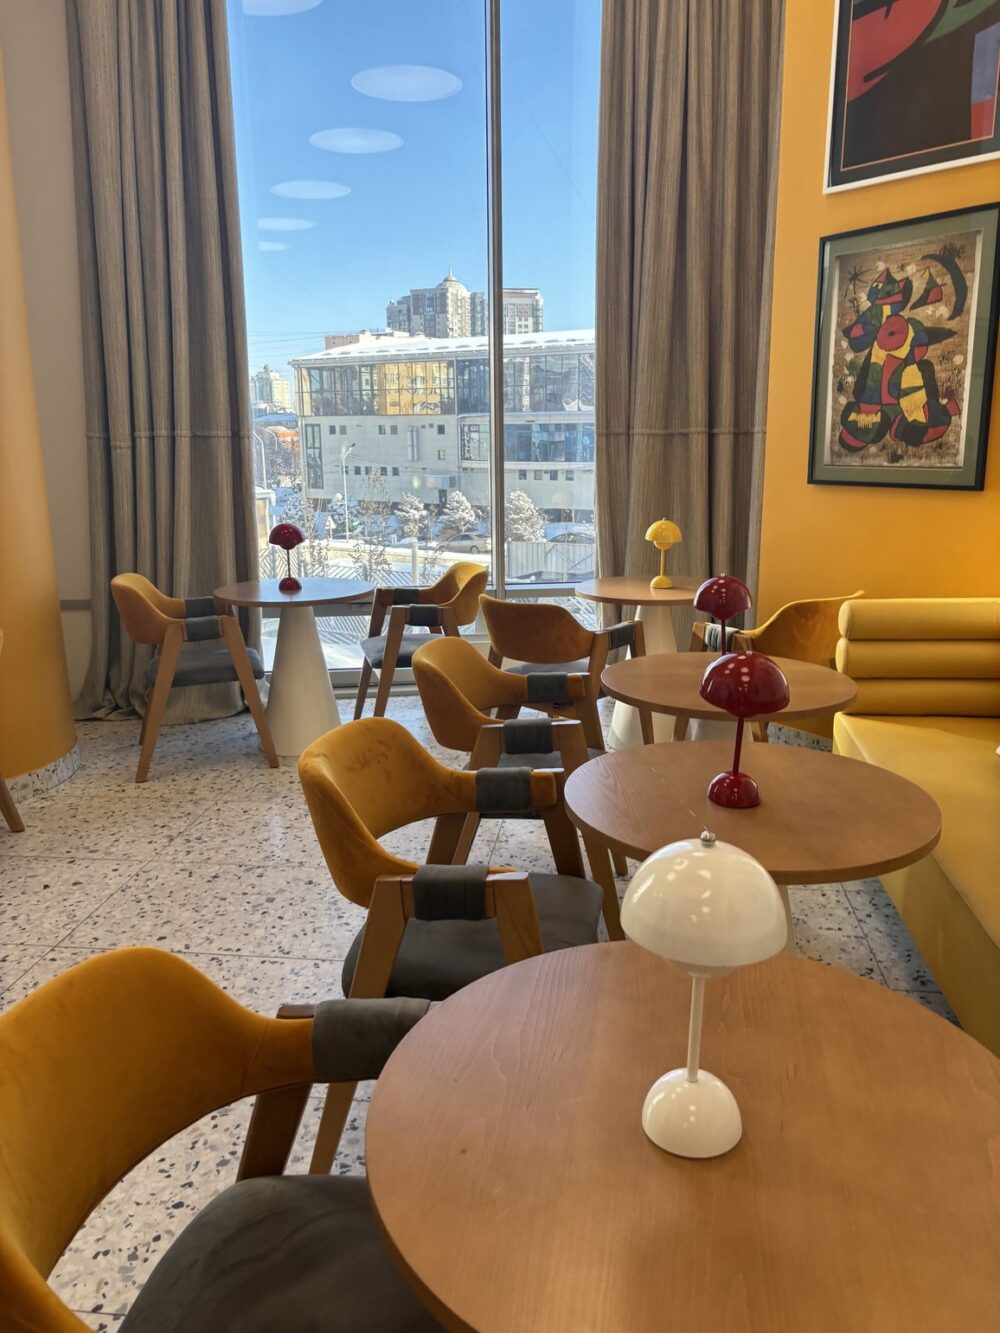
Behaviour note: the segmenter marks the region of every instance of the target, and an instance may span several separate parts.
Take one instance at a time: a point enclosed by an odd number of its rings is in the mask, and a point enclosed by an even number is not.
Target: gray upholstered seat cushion
[[[719,651],[722,635],[721,623],[713,622],[705,622],[704,637],[704,642],[707,649],[714,651]],[[727,649],[731,649],[733,637],[741,631],[735,627],[727,627],[726,637]]]
[[[541,769],[557,769],[563,766],[561,753],[557,750],[547,753],[536,753],[509,755],[505,754],[501,755],[497,767],[526,767],[534,770]],[[588,760],[598,757],[605,752],[588,746],[587,755]]]
[[[552,673],[587,674],[589,670],[589,663],[587,659],[581,659],[573,662],[540,664],[523,663],[504,667],[507,669],[518,674],[541,673],[539,674]]]
[[[364,1177],[298,1175],[245,1180],[224,1191],[193,1220],[158,1263],[122,1323],[123,1333],[430,1333],[441,1328],[413,1294],[387,1254],[372,1213]]]
[[[201,642],[187,642],[182,647],[173,680],[173,686],[185,686],[237,682],[238,677],[227,647],[222,640]],[[264,666],[257,651],[248,647],[247,651],[254,677],[260,680],[264,675]],[[146,689],[150,689],[156,680],[160,659],[159,654],[150,661],[145,674]]]
[[[386,994],[417,997],[432,1000],[444,999],[470,983],[506,965],[495,920],[477,921],[408,921]],[[596,942],[602,899],[601,889],[592,881],[554,874],[531,874],[530,878],[545,950],[549,951]],[[349,993],[364,931],[355,938],[343,965],[342,984],[345,994]]]
[[[411,663],[414,652],[421,646],[427,643],[431,636],[427,634],[409,634],[403,633],[397,663],[401,667],[408,667]],[[386,635],[381,635],[361,641],[361,645],[364,656],[376,670],[382,665],[386,644]]]

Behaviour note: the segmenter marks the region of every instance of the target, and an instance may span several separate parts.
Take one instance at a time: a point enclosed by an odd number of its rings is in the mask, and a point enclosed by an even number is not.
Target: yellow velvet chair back
[[[838,619],[841,607],[848,601],[865,597],[862,590],[852,594],[838,597],[800,600],[791,602],[782,607],[763,624],[750,630],[741,630],[736,637],[736,648],[750,648],[773,657],[783,657],[829,667],[833,666],[839,634]]]
[[[249,1012],[178,956],[154,949],[138,948],[103,953],[72,968],[0,1014],[0,1324],[4,1331],[84,1329],[44,1282],[58,1258],[93,1208],[123,1176],[159,1145],[205,1114],[259,1090],[312,1082],[311,1020],[273,1020]]]
[[[475,773],[450,769],[436,761],[405,728],[388,718],[372,717],[337,727],[311,744],[299,758],[299,774],[313,824],[333,881],[347,899],[368,908],[376,880],[381,876],[410,876],[418,864],[392,855],[380,846],[378,837],[418,820],[475,812]],[[556,797],[556,778],[552,772],[532,773],[532,791],[539,808],[553,805]]]
[[[557,664],[590,657],[596,635],[578,622],[568,610],[557,605],[525,601],[506,601],[483,594],[480,604],[492,647],[501,658],[537,664]]]
[[[431,639],[414,653],[412,669],[428,722],[436,741],[447,748],[471,753],[483,726],[494,721],[488,710],[498,707],[519,706],[525,702],[526,678],[491,665],[475,646],[462,638],[440,636]]]
[[[475,620],[478,610],[479,599],[487,584],[489,571],[485,566],[472,562],[462,561],[454,564],[432,585],[422,590],[421,602],[450,608],[459,626],[470,624]]]
[[[130,637],[137,643],[158,644],[162,642],[167,628],[173,623],[183,622],[186,615],[184,599],[167,596],[141,574],[127,573],[115,576],[111,581],[111,592],[123,626]]]

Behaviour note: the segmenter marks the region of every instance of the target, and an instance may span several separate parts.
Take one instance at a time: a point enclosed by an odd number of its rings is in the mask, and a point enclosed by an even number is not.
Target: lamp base
[[[654,590],[663,589],[668,589],[674,586],[669,576],[662,574],[654,577],[650,582],[650,588]]]
[[[655,1145],[675,1155],[691,1158],[708,1158],[724,1154],[738,1143],[742,1134],[742,1120],[736,1099],[728,1087],[714,1075],[704,1070],[699,1070],[696,1081],[689,1081],[686,1069],[676,1069],[660,1077],[650,1088],[643,1107],[642,1122],[645,1133]]]
[[[723,772],[713,778],[708,789],[708,798],[714,803],[727,808],[738,809],[752,808],[760,804],[760,795],[758,786],[753,778],[743,772]]]
[[[280,580],[278,587],[278,591],[287,593],[300,591],[302,586],[300,582],[293,576],[286,576]]]

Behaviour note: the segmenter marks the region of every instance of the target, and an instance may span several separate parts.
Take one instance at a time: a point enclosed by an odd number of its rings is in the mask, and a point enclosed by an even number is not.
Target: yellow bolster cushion
[[[939,716],[1000,717],[1000,679],[911,679],[883,678],[858,681],[858,695],[846,711],[855,714],[878,716]]]
[[[852,640],[1000,639],[1000,598],[947,598],[901,599],[859,599],[845,602],[840,611],[838,624],[842,636]]]
[[[837,668],[857,681],[869,678],[1000,679],[1000,640],[979,639],[965,640],[956,639],[900,640],[856,640],[840,639],[836,651]]]

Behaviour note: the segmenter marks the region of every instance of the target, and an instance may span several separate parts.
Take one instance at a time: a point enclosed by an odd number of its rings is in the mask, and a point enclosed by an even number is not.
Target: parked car
[[[564,522],[547,524],[545,528],[546,539],[553,543],[594,544],[594,530],[592,525]]]
[[[461,532],[453,535],[442,544],[441,549],[457,553],[478,554],[491,551],[490,537],[473,532]]]

